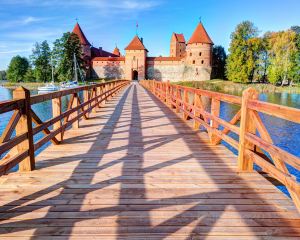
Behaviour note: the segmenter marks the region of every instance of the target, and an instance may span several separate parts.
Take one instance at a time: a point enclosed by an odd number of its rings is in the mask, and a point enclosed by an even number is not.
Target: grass
[[[22,86],[30,90],[34,90],[41,86],[42,86],[46,83],[40,82],[17,82],[19,83],[4,81],[6,82],[0,82],[0,86],[2,86],[6,88],[13,89],[18,88],[16,87]]]
[[[296,93],[300,94],[300,85],[296,86],[285,86],[283,87],[279,86],[275,86],[271,84],[256,83],[248,84],[236,83],[229,81],[218,79],[212,79],[214,80],[200,81],[186,81],[176,82],[173,84],[178,84],[184,86],[199,88],[212,91],[221,92],[236,95],[241,95],[242,92],[246,89],[250,87],[251,87],[255,88],[258,92],[263,93],[270,93],[281,92]]]

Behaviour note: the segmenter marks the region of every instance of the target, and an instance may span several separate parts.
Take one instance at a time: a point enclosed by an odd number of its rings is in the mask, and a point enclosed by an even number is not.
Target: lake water
[[[275,145],[289,152],[296,156],[300,157],[300,124],[296,124],[292,122],[276,118],[261,113],[261,117],[273,140]],[[300,108],[300,94],[278,93],[270,93],[266,94],[260,94],[260,100],[292,107],[296,108]],[[33,105],[33,109],[42,120],[46,120],[52,118],[52,110],[51,101],[47,101],[39,104]],[[235,106],[224,103],[221,103],[221,119],[230,120],[235,114],[239,108]],[[11,112],[0,115],[0,135],[3,132],[12,114]],[[12,90],[0,87],[0,101],[12,99]],[[300,172],[288,166],[291,173],[297,177],[297,181],[300,181]],[[62,100],[63,112],[67,107],[67,99],[65,96]],[[35,153],[37,154],[52,143],[47,143]],[[35,141],[41,138],[44,134],[40,133],[35,136]],[[230,147],[224,141],[223,144],[230,148],[235,154],[238,152]],[[285,187],[279,187],[283,192],[287,193]],[[233,138],[237,139],[237,135],[231,134]],[[37,94],[37,91],[31,91],[31,94]]]

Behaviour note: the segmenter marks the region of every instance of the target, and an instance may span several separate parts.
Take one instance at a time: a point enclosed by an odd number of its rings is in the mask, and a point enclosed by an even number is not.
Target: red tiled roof
[[[91,52],[92,58],[97,57],[119,57],[119,56],[112,53],[106,51],[101,48],[99,48],[91,47]]]
[[[148,51],[145,47],[142,42],[138,36],[135,36],[133,39],[125,49],[126,50],[144,50]]]
[[[178,61],[182,60],[183,57],[147,57],[147,59],[145,60],[150,61]]]
[[[199,23],[197,27],[192,36],[188,42],[188,44],[197,43],[204,43],[213,44],[213,43],[211,39],[207,33],[202,23]]]
[[[174,33],[175,37],[177,41],[177,42],[184,43],[185,43],[185,39],[183,34],[180,34]]]
[[[77,35],[80,40],[80,42],[82,45],[86,45],[91,46],[91,45],[85,36],[79,24],[77,22],[73,30],[73,34],[74,33]]]
[[[93,61],[125,61],[125,57],[96,57],[91,60]]]

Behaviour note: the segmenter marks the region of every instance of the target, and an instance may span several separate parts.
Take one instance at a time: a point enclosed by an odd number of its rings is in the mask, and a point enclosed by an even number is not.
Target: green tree
[[[268,67],[268,79],[272,84],[276,84],[281,83],[282,85],[287,82],[289,84],[292,80],[292,73],[295,66],[294,57],[297,52],[296,41],[296,33],[290,30],[286,31],[276,32],[270,34],[268,42],[269,42],[269,61],[270,63]]]
[[[226,75],[229,80],[236,82],[241,82],[245,83],[252,79],[255,66],[255,57],[253,57],[253,52],[254,54],[253,48],[257,48],[256,43],[250,39],[257,37],[258,33],[258,30],[251,21],[244,21],[237,26],[235,30],[231,35],[231,41],[229,51],[230,53],[227,59],[226,64]],[[249,61],[249,56],[251,58]]]
[[[60,81],[64,81],[72,79],[74,75],[74,53],[77,60],[79,67],[82,72],[83,68],[83,61],[81,57],[82,55],[82,50],[78,36],[76,34],[67,32],[69,33],[64,33],[62,37],[54,42],[53,53],[53,62],[56,67],[56,69],[55,73],[57,77]]]
[[[7,71],[4,70],[0,71],[0,80],[6,80],[6,72]]]
[[[36,43],[31,56],[30,58],[33,66],[34,66],[34,74],[36,79],[40,81],[46,82],[51,80],[51,51],[49,45],[46,40],[41,43],[42,44]]]
[[[212,61],[212,72],[211,76],[213,79],[216,78],[225,79],[225,67],[227,55],[226,54],[224,47],[220,46],[215,46],[213,47],[212,56],[213,54]]]
[[[34,71],[31,67],[29,67],[25,75],[24,76],[24,81],[27,82],[35,82],[37,80],[35,75],[36,75]]]
[[[291,30],[296,33],[295,43],[296,47],[296,49],[295,53],[291,56],[292,66],[291,70],[289,74],[291,81],[290,83],[295,82],[300,83],[300,26],[294,26],[290,28],[292,29]]]
[[[12,82],[16,82],[23,81],[26,73],[29,68],[29,62],[27,59],[27,58],[17,55],[11,59],[11,61],[8,67],[7,74],[7,79]]]

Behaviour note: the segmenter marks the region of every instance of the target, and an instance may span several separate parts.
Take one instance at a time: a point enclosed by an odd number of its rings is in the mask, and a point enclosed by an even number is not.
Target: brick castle
[[[125,49],[125,56],[122,56],[117,46],[113,52],[106,51],[101,48],[95,48],[90,44],[78,23],[74,27],[73,32],[79,37],[83,51],[83,58],[87,66],[87,75],[92,78],[109,79],[126,79],[130,80],[153,79],[165,81],[180,81],[184,80],[191,81],[195,81],[210,80],[212,65],[212,49],[213,43],[206,31],[201,21],[187,43],[183,34],[173,33],[171,37],[170,48],[170,56],[166,57],[149,57],[147,48],[143,45],[143,38],[140,38],[136,35]]]

